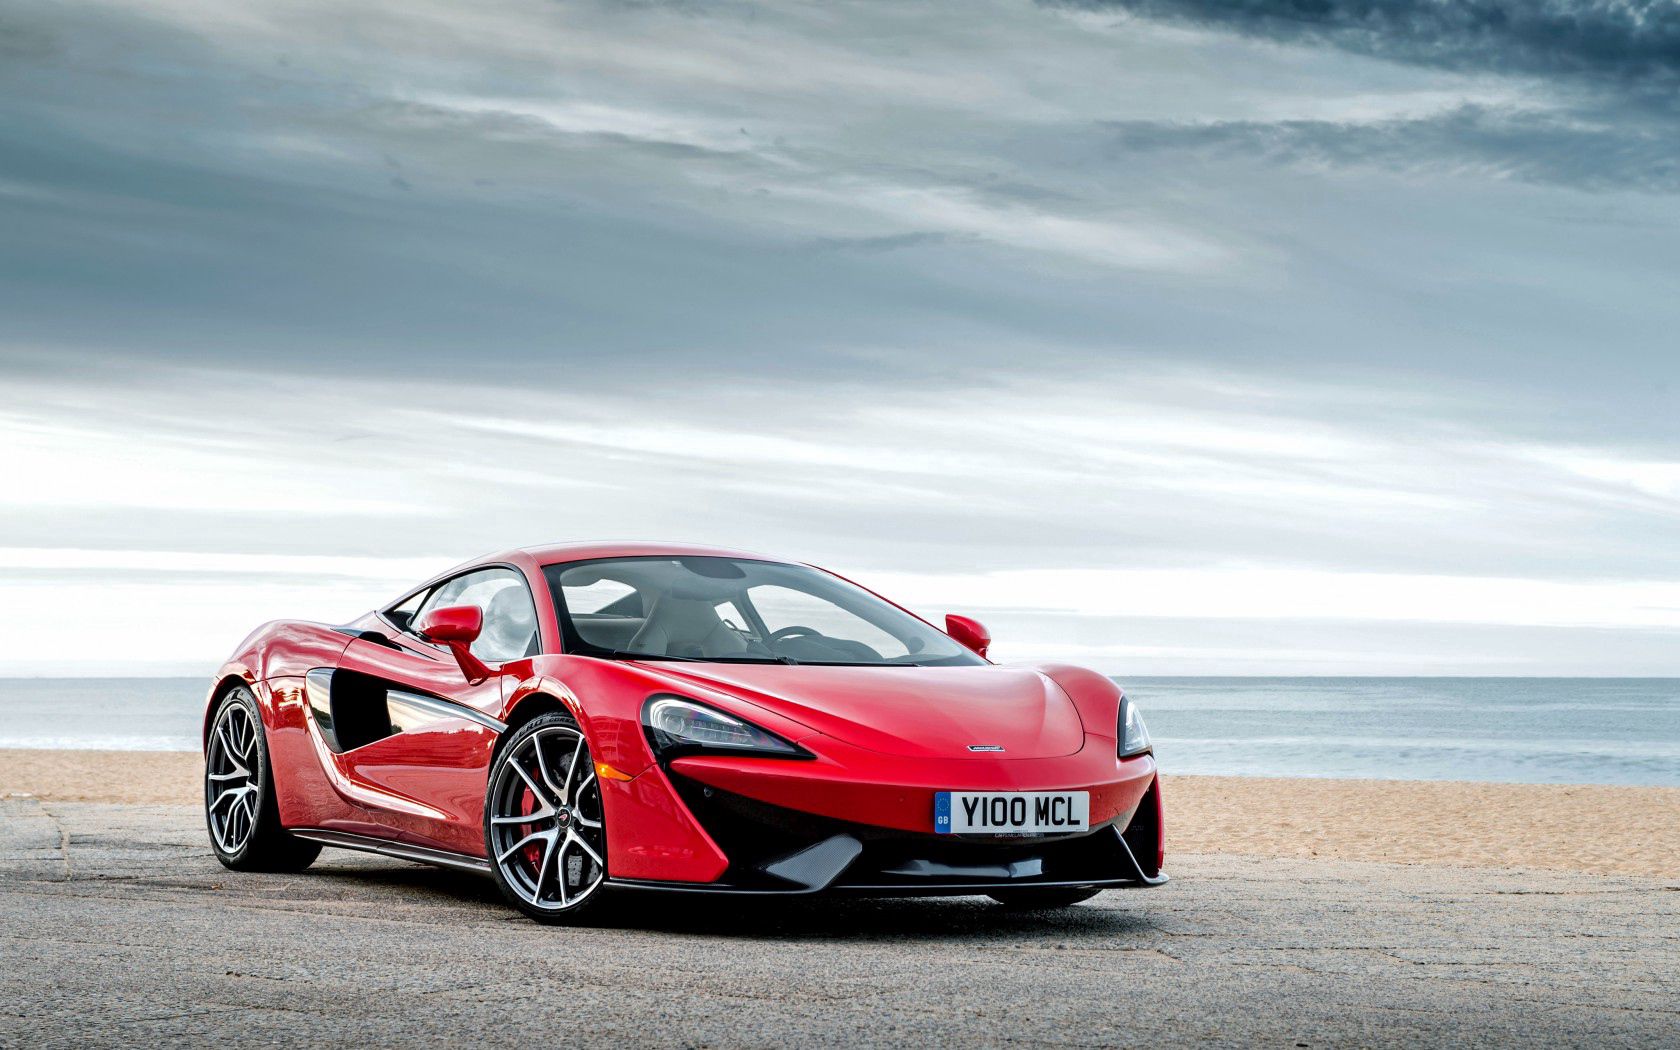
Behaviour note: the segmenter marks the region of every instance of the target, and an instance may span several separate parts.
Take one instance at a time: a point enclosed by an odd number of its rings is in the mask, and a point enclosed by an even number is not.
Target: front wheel
[[[1094,888],[1064,888],[1042,889],[1022,888],[1010,890],[1001,890],[988,894],[992,899],[1009,908],[1024,909],[1051,909],[1072,906],[1096,896],[1101,890]]]
[[[307,867],[319,854],[321,845],[295,838],[281,827],[274,790],[274,778],[256,700],[249,690],[239,685],[226,694],[214,717],[205,753],[205,812],[210,841],[218,860],[229,869],[252,871],[297,871]]]
[[[500,749],[490,769],[485,818],[486,847],[495,881],[510,903],[529,916],[544,923],[576,922],[597,907],[606,873],[606,838],[600,789],[588,743],[575,720],[568,713],[554,712],[539,716],[516,731]]]

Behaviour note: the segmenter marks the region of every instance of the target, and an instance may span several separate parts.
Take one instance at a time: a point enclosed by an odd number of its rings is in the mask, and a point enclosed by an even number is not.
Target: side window
[[[416,616],[428,592],[423,589],[397,605],[387,609],[384,614],[390,622],[403,631],[411,631]]]
[[[447,581],[434,590],[421,608],[422,612],[435,608],[466,605],[479,606],[484,616],[483,632],[470,648],[479,659],[493,665],[535,654],[538,650],[536,614],[530,592],[522,576],[512,569],[492,568],[469,573]]]
[[[792,627],[805,627],[826,637],[862,643],[886,659],[907,655],[909,651],[901,641],[858,616],[825,599],[803,591],[777,585],[760,585],[749,589],[748,598],[769,631],[774,632]]]

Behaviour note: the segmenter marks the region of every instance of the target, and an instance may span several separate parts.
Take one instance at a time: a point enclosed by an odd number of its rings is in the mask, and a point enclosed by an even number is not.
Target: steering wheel
[[[798,637],[823,637],[820,631],[810,627],[794,625],[771,632],[764,640],[768,646],[780,641]]]

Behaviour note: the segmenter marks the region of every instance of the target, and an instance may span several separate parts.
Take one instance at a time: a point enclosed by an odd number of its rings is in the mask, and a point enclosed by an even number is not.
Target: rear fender
[[[354,635],[332,626],[300,621],[273,621],[256,629],[240,644],[235,653],[217,672],[207,699],[202,727],[202,739],[207,742],[212,717],[219,702],[234,685],[243,684],[252,689],[263,709],[266,723],[270,719],[269,704],[257,684],[277,678],[301,678],[313,667],[336,666]]]

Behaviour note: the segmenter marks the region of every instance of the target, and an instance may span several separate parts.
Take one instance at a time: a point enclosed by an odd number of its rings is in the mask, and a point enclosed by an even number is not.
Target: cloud
[[[1228,666],[1256,667],[1270,650],[1320,668],[1395,667],[1410,638],[1459,667],[1535,667],[1571,637],[1582,667],[1605,627],[1513,626],[1485,659],[1441,625],[1367,619],[1210,629],[1216,587],[1191,619],[1056,604],[1082,573],[1248,571],[1391,579],[1633,584],[1680,579],[1680,519],[1673,498],[1676,297],[1674,120],[1650,44],[1625,45],[1621,64],[1548,53],[1533,27],[1469,32],[1432,7],[1322,8],[1316,20],[1152,4],[1141,18],[1009,0],[950,6],[838,2],[619,5],[591,0],[297,0],[103,0],[89,6],[18,0],[0,24],[0,443],[11,453],[0,503],[0,547],[67,552],[1,570],[50,610],[92,609],[110,631],[160,605],[193,617],[208,657],[268,615],[349,616],[392,585],[313,558],[447,559],[517,543],[572,537],[682,538],[759,548],[867,572],[922,574],[978,601],[982,571],[1034,572],[1031,609],[987,609],[1035,650]],[[1656,642],[1615,650],[1653,668]],[[123,603],[101,605],[103,578],[122,583]],[[1607,40],[1618,23],[1608,8],[1588,19]],[[1584,591],[1523,592],[1566,603]]]
[[[1080,6],[1122,9],[1145,17],[1186,21],[1292,43],[1327,44],[1365,55],[1457,70],[1568,76],[1617,84],[1660,103],[1672,103],[1672,93],[1680,84],[1680,17],[1669,0],[1301,0],[1093,0]]]
[[[1389,621],[1523,626],[1630,627],[1680,630],[1680,581],[1546,581],[1527,579],[1222,567],[1215,569],[1069,570],[1012,570],[941,578],[912,574],[875,574],[887,590],[923,605],[954,601],[968,606],[1081,615],[1203,619]]]
[[[1633,190],[1657,193],[1680,193],[1680,128],[1673,122],[1605,114],[1564,114],[1464,105],[1446,112],[1419,117],[1364,122],[1315,120],[1237,121],[1199,123],[1119,122],[1106,125],[1115,135],[1115,148],[1126,156],[1160,151],[1174,156],[1252,163],[1256,161],[1318,171],[1410,177],[1429,176],[1481,180],[1509,180],[1564,186],[1590,191]]]
[[[1510,180],[1590,191],[1633,190],[1658,194],[1680,191],[1680,15],[1663,0],[1543,0],[1515,3],[1498,0],[1095,0],[1076,7],[1123,10],[1139,17],[1194,25],[1307,49],[1328,49],[1467,75],[1485,85],[1488,78],[1519,78],[1526,91],[1495,103],[1468,97],[1431,113],[1261,120],[1114,122],[1123,150],[1169,150],[1182,157],[1217,155],[1325,172],[1377,172],[1406,177]]]
[[[1155,366],[1087,366],[1076,379],[982,371],[918,383],[886,383],[865,363],[846,379],[742,378],[697,387],[685,378],[620,388],[590,379],[496,384],[479,376],[444,383],[411,377],[339,377],[329,385],[275,366],[239,373],[164,367],[81,379],[67,391],[52,377],[12,380],[22,403],[0,417],[0,441],[18,453],[16,483],[0,494],[0,533],[11,546],[137,549],[235,554],[445,556],[569,537],[687,538],[891,571],[1033,564],[1040,569],[1132,569],[1246,564],[1337,572],[1437,573],[1546,579],[1680,577],[1680,521],[1661,459],[1605,441],[1563,447],[1522,442],[1488,424],[1469,426],[1455,401],[1427,391]],[[203,418],[201,406],[233,404],[261,390],[261,411]],[[1601,535],[1642,538],[1605,547]]]

